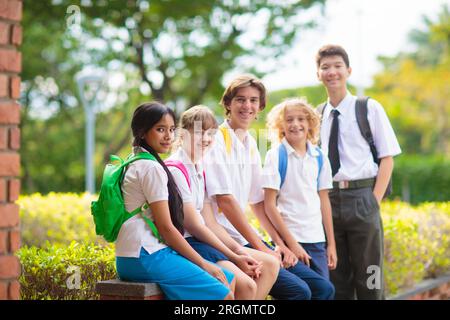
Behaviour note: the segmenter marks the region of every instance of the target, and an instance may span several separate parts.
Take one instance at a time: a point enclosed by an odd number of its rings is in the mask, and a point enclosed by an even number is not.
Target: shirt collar
[[[338,111],[339,111],[340,116],[346,117],[350,111],[353,99],[353,97],[351,93],[347,90],[347,93],[343,100],[334,108],[332,107],[330,102],[330,98],[327,99],[326,107],[324,111],[324,119],[328,119],[332,110],[334,109]]]
[[[132,152],[133,154],[137,154],[143,152],[149,153],[146,149],[140,146],[133,146],[132,148]]]
[[[319,154],[315,146],[309,141],[307,141],[307,154],[312,157],[318,157],[319,155]],[[281,141],[281,143],[285,145],[288,155],[289,155],[294,152],[295,152],[295,150],[289,143],[286,139],[285,136]]]
[[[185,150],[181,147],[179,147],[175,152],[173,156],[173,158],[180,161],[184,164],[186,168],[193,170],[193,172],[201,173],[203,170],[203,166],[201,162],[201,161],[196,164],[198,165],[194,165],[194,164]]]
[[[312,157],[317,157],[319,156],[319,152],[317,151],[317,147],[310,142],[311,141],[307,141],[307,150],[308,154]]]
[[[185,160],[185,161],[182,162],[186,164],[190,167],[198,174],[202,174],[203,170],[203,164],[201,160],[199,160],[195,165],[192,161],[190,157],[184,149],[180,147],[182,153]]]
[[[295,152],[295,150],[289,143],[285,137],[284,136],[282,140],[281,141],[281,142],[286,148],[286,150],[288,154],[289,155],[294,152]]]
[[[233,140],[239,141],[241,144],[246,145],[248,141],[248,139],[249,133],[247,129],[246,134],[243,141],[241,142],[239,138],[237,136],[234,130],[229,124],[229,120],[227,119],[225,119],[223,123],[224,127],[228,129],[231,135]]]

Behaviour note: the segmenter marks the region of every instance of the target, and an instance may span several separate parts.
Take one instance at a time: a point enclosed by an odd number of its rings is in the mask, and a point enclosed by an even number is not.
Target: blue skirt
[[[205,243],[198,240],[194,237],[187,237],[186,240],[196,252],[200,254],[204,259],[209,261],[215,263],[218,261],[224,261],[222,260],[228,261],[229,259],[221,252],[208,244]]]
[[[150,282],[157,283],[165,295],[168,300],[223,300],[230,292],[229,288],[198,266],[179,254],[171,248],[167,247],[150,254],[142,247],[139,258],[125,257],[116,257],[116,265],[119,278],[124,281],[137,282]],[[221,267],[229,283],[231,283],[234,277],[233,273]]]

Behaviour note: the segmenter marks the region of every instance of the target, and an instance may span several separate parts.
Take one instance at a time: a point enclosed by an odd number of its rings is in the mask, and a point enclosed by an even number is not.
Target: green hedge
[[[398,198],[414,204],[425,202],[439,202],[450,201],[450,160],[443,157],[435,156],[407,156],[401,155],[395,158],[395,166],[393,176],[393,193],[390,198]]]
[[[24,269],[21,279],[22,299],[96,299],[94,289],[96,281],[115,278],[114,245],[101,245],[93,243],[99,239],[92,235],[93,231],[92,219],[88,208],[91,198],[84,195],[66,194],[52,194],[47,197],[35,195],[20,197],[19,202],[22,208],[26,203],[27,210],[21,209],[23,241],[34,246],[25,246],[19,250],[18,254]],[[385,234],[385,265],[386,295],[392,295],[426,278],[450,272],[450,202],[442,203],[424,203],[416,207],[400,201],[385,201],[381,205]],[[67,288],[67,281],[72,275],[71,266],[79,267],[81,284],[79,289]],[[79,243],[71,241],[77,236],[75,234],[85,235],[86,241],[78,237]],[[255,227],[260,228],[255,219],[249,220]],[[36,215],[32,208],[40,209],[41,215]],[[32,200],[38,201],[39,205],[33,206]],[[59,228],[64,228],[65,232],[59,232]],[[51,238],[51,243],[45,241]],[[73,221],[83,222],[78,224]]]
[[[52,193],[45,196],[37,193],[27,196],[21,195],[17,202],[20,207],[20,214],[22,238],[23,245],[41,247],[48,241],[53,244],[69,245],[72,241],[105,244],[103,240],[95,235],[95,228],[90,211],[90,203],[95,197],[86,193],[81,194],[71,193]]]
[[[385,271],[386,295],[392,295],[411,287],[425,278],[435,277],[450,272],[450,202],[442,203],[425,203],[416,207],[397,201],[382,203],[381,207],[384,229],[384,235],[385,259],[384,263]]]
[[[46,244],[45,248],[31,247],[26,246],[21,248],[17,254],[22,264],[23,270],[20,280],[21,288],[21,298],[27,300],[81,300],[98,299],[98,295],[95,292],[95,285],[97,281],[116,278],[114,246],[107,246],[103,247],[92,244],[82,244],[74,241],[67,246]]]

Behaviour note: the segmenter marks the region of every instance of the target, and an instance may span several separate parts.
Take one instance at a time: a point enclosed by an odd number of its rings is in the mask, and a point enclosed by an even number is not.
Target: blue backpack
[[[279,146],[278,150],[279,158],[278,170],[281,178],[280,186],[280,190],[285,181],[287,169],[288,160],[288,156],[287,151],[285,146],[282,142]],[[317,188],[318,190],[319,186],[319,179],[321,171],[323,164],[323,155],[321,149],[317,146],[316,149],[319,154],[317,158],[318,164]]]

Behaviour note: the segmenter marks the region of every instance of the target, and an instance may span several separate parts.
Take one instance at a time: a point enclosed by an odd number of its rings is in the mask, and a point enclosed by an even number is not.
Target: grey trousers
[[[372,188],[367,188],[337,190],[333,189],[329,195],[332,208],[332,213],[338,260],[336,269],[330,272],[330,278],[336,289],[335,299],[344,300],[377,300],[384,299],[383,254],[383,229],[379,206],[372,192]]]

